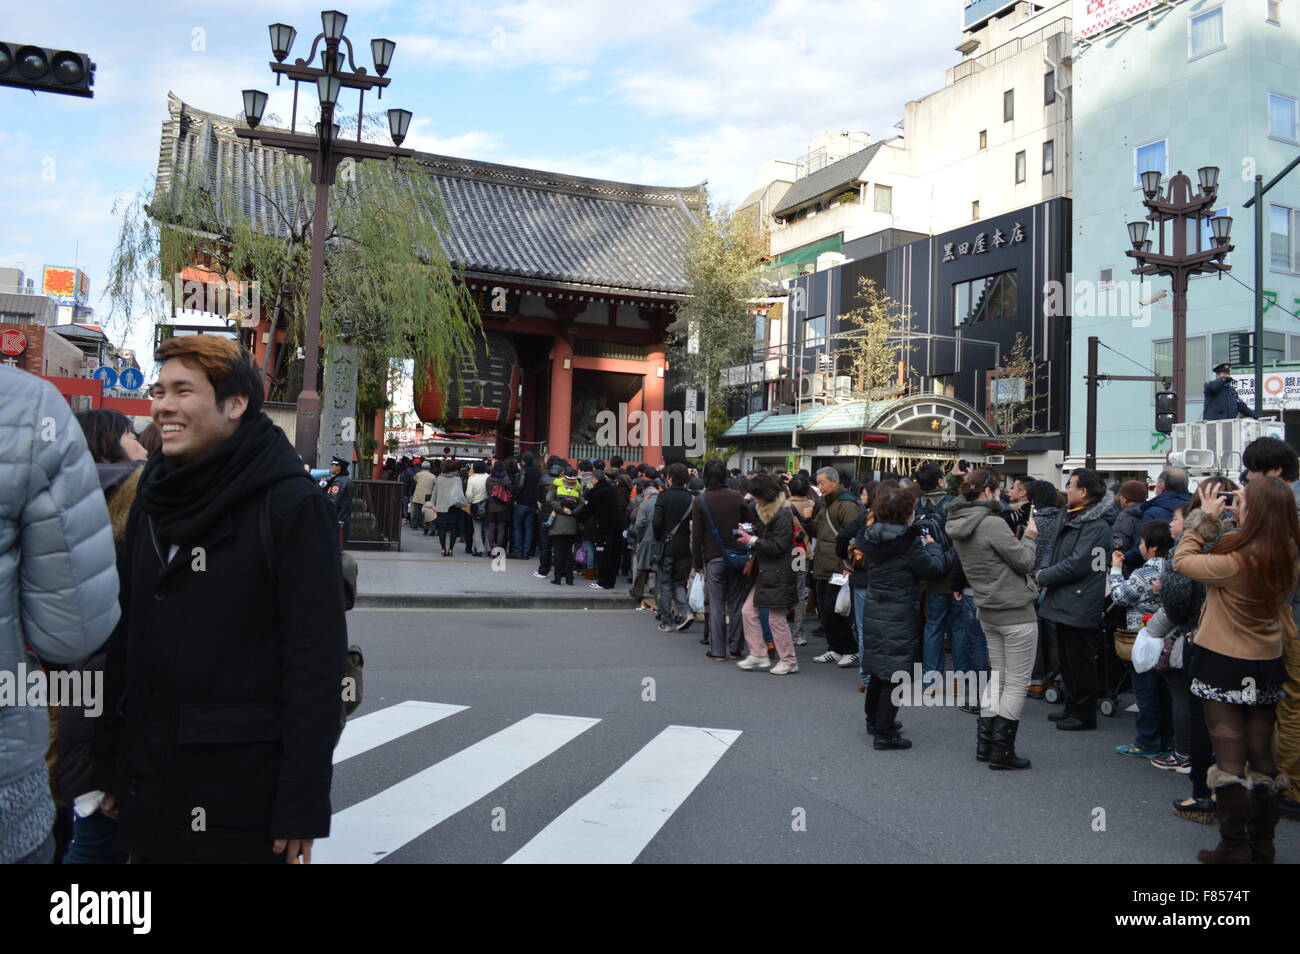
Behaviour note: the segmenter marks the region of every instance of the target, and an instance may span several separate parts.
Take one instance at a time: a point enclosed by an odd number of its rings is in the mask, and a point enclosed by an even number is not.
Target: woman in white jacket
[[[431,509],[436,516],[436,528],[442,549],[442,556],[451,556],[459,533],[461,515],[468,507],[464,486],[461,481],[456,462],[451,459],[443,462],[441,474],[437,477],[430,502]],[[430,532],[426,525],[426,535]]]
[[[488,473],[486,463],[480,460],[473,463],[465,488],[473,526],[472,537],[474,556],[483,556],[487,551],[487,544],[485,534],[485,522],[488,493],[487,488]]]

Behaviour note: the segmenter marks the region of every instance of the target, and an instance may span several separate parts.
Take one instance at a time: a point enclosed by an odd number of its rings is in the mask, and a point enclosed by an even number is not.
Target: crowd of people
[[[1269,863],[1281,815],[1296,816],[1300,749],[1300,520],[1300,459],[1286,442],[1264,437],[1246,447],[1239,481],[1164,471],[1152,495],[1140,480],[1109,488],[1095,470],[1074,470],[1065,486],[956,463],[859,482],[831,467],[800,473],[728,470],[720,460],[668,466],[537,458],[454,462],[388,461],[387,476],[403,482],[411,527],[439,535],[443,551],[538,560],[536,577],[612,590],[622,577],[665,634],[701,626],[706,661],[779,676],[799,673],[799,648],[814,642],[812,662],[857,672],[867,731],[876,750],[910,749],[899,715],[917,688],[975,715],[975,758],[997,771],[1030,769],[1016,742],[1031,699],[1063,698],[1047,715],[1060,731],[1096,730],[1099,710],[1130,686],[1137,700],[1136,736],[1115,753],[1189,779],[1190,793],[1172,801],[1177,816],[1219,826],[1220,844],[1200,854],[1205,863]],[[11,367],[0,373],[0,632],[0,674],[32,665],[83,680],[83,699],[0,705],[0,862],[310,862],[312,841],[329,833],[331,758],[346,712],[348,583],[340,550],[351,494],[346,461],[336,459],[318,487],[261,406],[264,390],[255,364],[231,340],[194,334],[161,345],[151,433],[136,438],[124,417],[109,410],[74,415],[52,386]],[[1138,667],[1137,643],[1157,651]]]
[[[571,585],[576,567],[595,578],[589,585],[611,590],[622,575],[639,604],[651,597],[659,630],[672,633],[702,620],[706,660],[781,676],[799,672],[796,647],[826,640],[812,661],[859,671],[867,729],[877,750],[910,749],[899,719],[899,701],[914,698],[908,681],[919,675],[925,691],[942,697],[951,682],[954,704],[976,717],[975,757],[997,771],[1032,767],[1015,746],[1028,699],[1058,698],[1064,704],[1046,714],[1059,731],[1089,731],[1129,688],[1137,702],[1136,736],[1115,753],[1188,778],[1191,793],[1171,801],[1178,817],[1221,826],[1222,840],[1202,861],[1270,860],[1273,829],[1282,813],[1300,815],[1291,776],[1300,771],[1300,698],[1297,650],[1300,472],[1295,452],[1281,440],[1262,438],[1247,449],[1240,484],[1223,477],[1202,478],[1193,494],[1187,471],[1171,467],[1160,475],[1153,494],[1141,480],[1109,487],[1095,470],[1074,470],[1062,492],[1050,481],[1004,476],[960,461],[859,482],[836,470],[742,473],[712,459],[699,471],[683,462],[660,468],[620,460],[569,462],[554,456],[539,467],[533,455],[468,464],[443,461],[435,484],[429,461],[388,461],[387,471],[405,486],[413,526],[436,524],[446,555],[460,541],[467,553],[539,560],[535,575]],[[1126,659],[1137,633],[1161,643],[1158,663],[1138,669]]]

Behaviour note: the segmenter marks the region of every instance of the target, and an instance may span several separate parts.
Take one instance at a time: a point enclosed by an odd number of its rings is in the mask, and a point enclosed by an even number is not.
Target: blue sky
[[[827,130],[866,129],[875,139],[896,135],[905,103],[942,86],[944,69],[956,62],[961,0],[774,0],[770,2],[523,0],[466,3],[358,1],[341,4],[361,65],[371,68],[368,39],[383,35],[398,42],[382,107],[409,107],[416,115],[407,145],[419,150],[631,182],[686,186],[708,180],[715,200],[734,202],[757,185],[757,168],[767,158],[797,158],[811,137]],[[151,185],[168,90],[201,109],[233,116],[240,108],[240,90],[251,86],[273,93],[268,111],[289,117],[289,86],[274,87],[266,25],[276,19],[299,29],[292,56],[304,56],[320,26],[320,2],[55,2],[18,4],[10,0],[0,39],[87,52],[97,64],[95,97],[90,100],[0,88],[0,190],[7,214],[0,218],[0,266],[18,265],[38,281],[42,264],[78,265],[90,275],[92,305],[106,318],[105,278],[120,220],[112,213],[113,203]],[[126,341],[146,352],[150,331],[141,326]],[[120,341],[125,332],[115,321],[109,335]],[[342,101],[355,110],[354,92]]]

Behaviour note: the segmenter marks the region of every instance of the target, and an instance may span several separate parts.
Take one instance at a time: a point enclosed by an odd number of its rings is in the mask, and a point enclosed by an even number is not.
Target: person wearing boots
[[[903,488],[895,481],[881,481],[872,500],[874,521],[855,538],[854,545],[866,555],[868,572],[863,619],[862,667],[870,678],[864,703],[868,731],[873,737],[873,748],[879,750],[910,749],[912,742],[901,736],[893,694],[902,677],[912,674],[921,635],[921,612],[916,583],[944,577],[943,549],[914,522],[918,488]]]
[[[1037,587],[1027,575],[1035,562],[1036,546],[1032,537],[1018,540],[1003,516],[1004,507],[998,496],[999,480],[989,469],[978,469],[961,483],[958,498],[949,504],[945,528],[953,542],[974,597],[979,622],[987,638],[991,675],[989,686],[981,693],[981,710],[978,718],[976,760],[988,762],[991,769],[1028,769],[1031,761],[1015,754],[1016,736],[1037,649],[1038,625],[1035,607]]]
[[[1206,584],[1206,599],[1195,641],[1197,649],[1190,666],[1191,691],[1203,704],[1217,762],[1208,772],[1208,782],[1214,793],[1221,840],[1216,849],[1200,851],[1197,858],[1206,864],[1273,863],[1274,832],[1280,813],[1280,789],[1273,745],[1275,715],[1287,677],[1283,656],[1284,643],[1297,635],[1289,601],[1300,569],[1300,526],[1291,487],[1275,477],[1255,477],[1229,502],[1208,488],[1197,488],[1201,507],[1189,514],[1172,563],[1176,571]],[[1239,531],[1225,535],[1206,555],[1201,552],[1204,540],[1219,533],[1225,505],[1234,513]]]

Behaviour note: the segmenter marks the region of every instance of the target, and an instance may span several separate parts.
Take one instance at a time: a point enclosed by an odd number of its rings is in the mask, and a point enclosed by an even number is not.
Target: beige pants
[[[1027,690],[1037,650],[1038,626],[1036,621],[1019,624],[1000,626],[981,620],[981,626],[985,634],[992,677],[989,688],[982,699],[981,716],[986,717],[1000,716],[1009,720],[1018,721],[1025,703]]]

